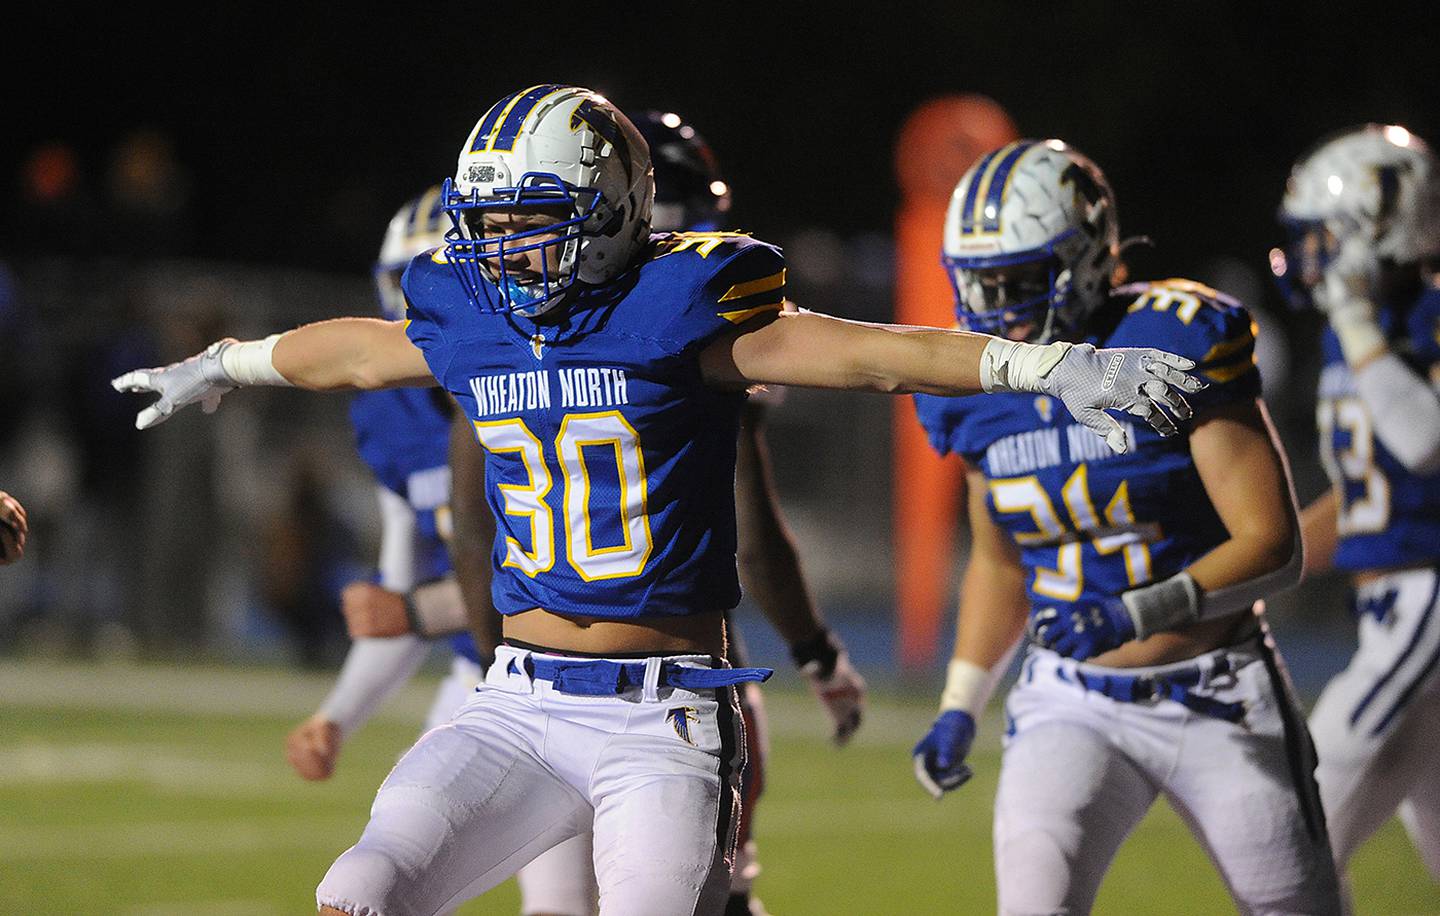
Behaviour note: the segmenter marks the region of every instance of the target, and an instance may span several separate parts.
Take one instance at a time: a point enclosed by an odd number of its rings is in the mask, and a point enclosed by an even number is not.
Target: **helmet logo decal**
[[[569,128],[573,131],[578,130],[582,124],[589,126],[593,131],[613,147],[618,154],[620,162],[626,166],[627,179],[629,175],[630,152],[624,133],[609,114],[591,98],[585,98],[575,109],[571,116]]]
[[[1092,174],[1078,163],[1072,163],[1062,173],[1059,180],[1061,184],[1069,184],[1075,189],[1077,210],[1082,210],[1086,217],[1083,225],[1092,236],[1102,235],[1106,229],[1106,213],[1104,208],[1100,206],[1103,196],[1102,190]],[[1079,206],[1083,200],[1083,207]]]

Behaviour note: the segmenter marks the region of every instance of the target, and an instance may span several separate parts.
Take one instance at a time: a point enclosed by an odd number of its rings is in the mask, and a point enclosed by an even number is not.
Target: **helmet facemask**
[[[446,235],[446,258],[474,301],[492,312],[510,312],[534,318],[562,304],[578,280],[580,243],[586,234],[585,226],[601,207],[603,196],[596,188],[574,188],[552,173],[526,172],[513,186],[495,187],[485,196],[475,187],[468,196],[459,192],[451,179],[446,179],[442,191],[444,207],[454,226]]]

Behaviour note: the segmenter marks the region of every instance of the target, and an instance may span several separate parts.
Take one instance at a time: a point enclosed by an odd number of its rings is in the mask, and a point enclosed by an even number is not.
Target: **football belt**
[[[1232,722],[1239,722],[1245,715],[1244,703],[1227,703],[1191,692],[1190,688],[1199,685],[1202,680],[1230,673],[1233,669],[1229,658],[1222,654],[1208,670],[1196,666],[1160,675],[1096,675],[1080,670],[1074,672],[1075,679],[1084,689],[1097,692],[1119,702],[1133,703],[1161,699],[1169,699],[1199,713]],[[1068,680],[1062,668],[1056,672],[1063,679]]]
[[[619,662],[602,659],[563,659],[528,656],[524,659],[525,670],[534,679],[550,681],[555,689],[564,694],[587,696],[607,696],[621,693],[631,688],[643,688],[647,665],[642,662]],[[745,682],[764,682],[773,674],[773,669],[756,667],[738,668],[698,668],[667,661],[661,665],[657,687],[674,687],[690,690],[710,689],[733,686]]]

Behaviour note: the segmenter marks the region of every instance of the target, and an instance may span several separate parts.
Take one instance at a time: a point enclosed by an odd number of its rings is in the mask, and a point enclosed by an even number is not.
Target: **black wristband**
[[[814,635],[791,645],[790,652],[793,661],[805,674],[827,679],[833,674],[839,659],[840,647],[828,628],[821,627]]]
[[[402,598],[405,616],[409,627],[409,632],[416,635],[424,636],[417,611],[409,591],[402,593]]]

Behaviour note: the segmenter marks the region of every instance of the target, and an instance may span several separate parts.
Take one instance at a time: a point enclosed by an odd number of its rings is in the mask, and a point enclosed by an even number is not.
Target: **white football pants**
[[[994,824],[999,910],[1005,914],[1085,914],[1091,910],[1103,876],[1123,840],[1162,793],[1186,823],[1217,866],[1239,910],[1245,914],[1339,914],[1339,891],[1312,776],[1314,761],[1310,741],[1273,648],[1256,638],[1179,664],[1133,669],[1111,669],[1078,663],[1032,646],[1006,705],[1007,730]],[[1079,672],[1092,677],[1179,677],[1198,666],[1202,673],[1188,692],[1204,704],[1243,704],[1243,717],[1235,723],[1168,698],[1122,702],[1080,684]]]
[[[1404,822],[1428,869],[1440,882],[1440,767],[1436,763],[1440,742],[1440,578],[1434,570],[1414,570],[1390,574],[1357,589],[1357,604],[1382,610],[1380,614],[1361,614],[1358,625],[1359,645],[1348,666],[1326,686],[1309,719],[1319,755],[1318,780],[1329,823],[1334,853],[1342,869],[1356,849],[1403,805]]]
[[[317,902],[357,916],[403,916],[440,913],[495,886],[541,853],[591,830],[601,914],[652,916],[722,913],[726,901],[738,816],[738,774],[744,758],[742,729],[733,688],[690,690],[646,684],[612,696],[568,696],[526,673],[527,650],[502,645],[485,681],[450,722],[426,733],[396,766],[379,790],[363,837],[334,863],[317,889]],[[696,667],[709,667],[706,656],[675,656],[669,660]]]

